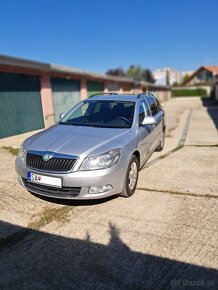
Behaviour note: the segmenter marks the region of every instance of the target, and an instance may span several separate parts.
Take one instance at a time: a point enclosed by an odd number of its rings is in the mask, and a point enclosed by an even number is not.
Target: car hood
[[[79,155],[83,154],[87,155],[95,151],[101,147],[104,147],[111,142],[113,145],[116,138],[116,145],[108,149],[109,150],[116,148],[118,148],[123,139],[123,135],[126,135],[131,129],[122,129],[100,128],[92,127],[76,126],[58,125],[58,124],[33,136],[28,139],[25,144],[28,150],[47,151],[55,152],[65,154]]]

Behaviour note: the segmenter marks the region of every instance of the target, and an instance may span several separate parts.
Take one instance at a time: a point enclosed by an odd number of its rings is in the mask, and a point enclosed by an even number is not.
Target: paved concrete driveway
[[[104,201],[94,202],[75,202],[55,203],[50,200],[39,199],[17,185],[14,169],[14,156],[0,148],[1,167],[0,178],[0,217],[1,221],[0,234],[0,288],[5,289],[169,289],[218,289],[218,112],[218,108],[196,98],[185,98],[173,100],[165,104],[167,127],[166,147],[163,152],[154,154],[147,164],[141,171],[136,193],[129,199],[115,197]],[[0,141],[0,146],[10,146],[10,138]],[[17,143],[21,142],[23,137],[19,137]],[[17,140],[13,137],[13,147]]]

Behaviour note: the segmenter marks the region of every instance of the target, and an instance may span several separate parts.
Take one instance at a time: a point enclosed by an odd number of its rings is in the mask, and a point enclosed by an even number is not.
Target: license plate
[[[53,177],[41,175],[30,172],[28,172],[27,175],[27,180],[30,182],[36,183],[44,185],[52,186],[53,187],[57,187],[61,188],[62,186],[62,179],[60,178]]]

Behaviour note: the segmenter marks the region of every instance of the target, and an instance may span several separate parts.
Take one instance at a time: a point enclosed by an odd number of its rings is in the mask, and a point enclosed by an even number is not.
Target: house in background
[[[193,74],[190,75],[188,79],[187,79],[183,82],[183,86],[186,86],[186,88],[190,88],[194,89],[199,88],[205,89],[207,91],[208,95],[210,95],[212,91],[216,97],[217,100],[218,98],[218,66],[201,66],[200,68],[196,70]]]

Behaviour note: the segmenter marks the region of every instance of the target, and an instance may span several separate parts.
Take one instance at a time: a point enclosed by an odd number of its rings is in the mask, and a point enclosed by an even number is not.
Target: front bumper
[[[123,184],[126,172],[126,168],[122,167],[119,163],[114,166],[107,169],[88,171],[79,171],[68,173],[57,173],[45,172],[39,171],[35,169],[28,168],[24,162],[17,158],[15,163],[15,167],[16,171],[19,176],[18,180],[20,184],[30,191],[36,194],[48,197],[64,199],[74,199],[78,200],[95,199],[105,198],[122,192],[123,188]],[[46,187],[43,188],[34,184],[36,186],[28,187],[29,183],[26,182],[28,172],[32,172],[38,174],[49,176],[62,178],[63,191],[57,190],[46,190]],[[106,192],[94,194],[89,194],[89,190],[90,186],[102,186],[108,184],[113,186],[112,190]],[[73,190],[69,192],[63,190],[67,188],[71,188]],[[74,191],[75,187],[77,189],[76,194]],[[54,189],[51,186],[50,189]]]

